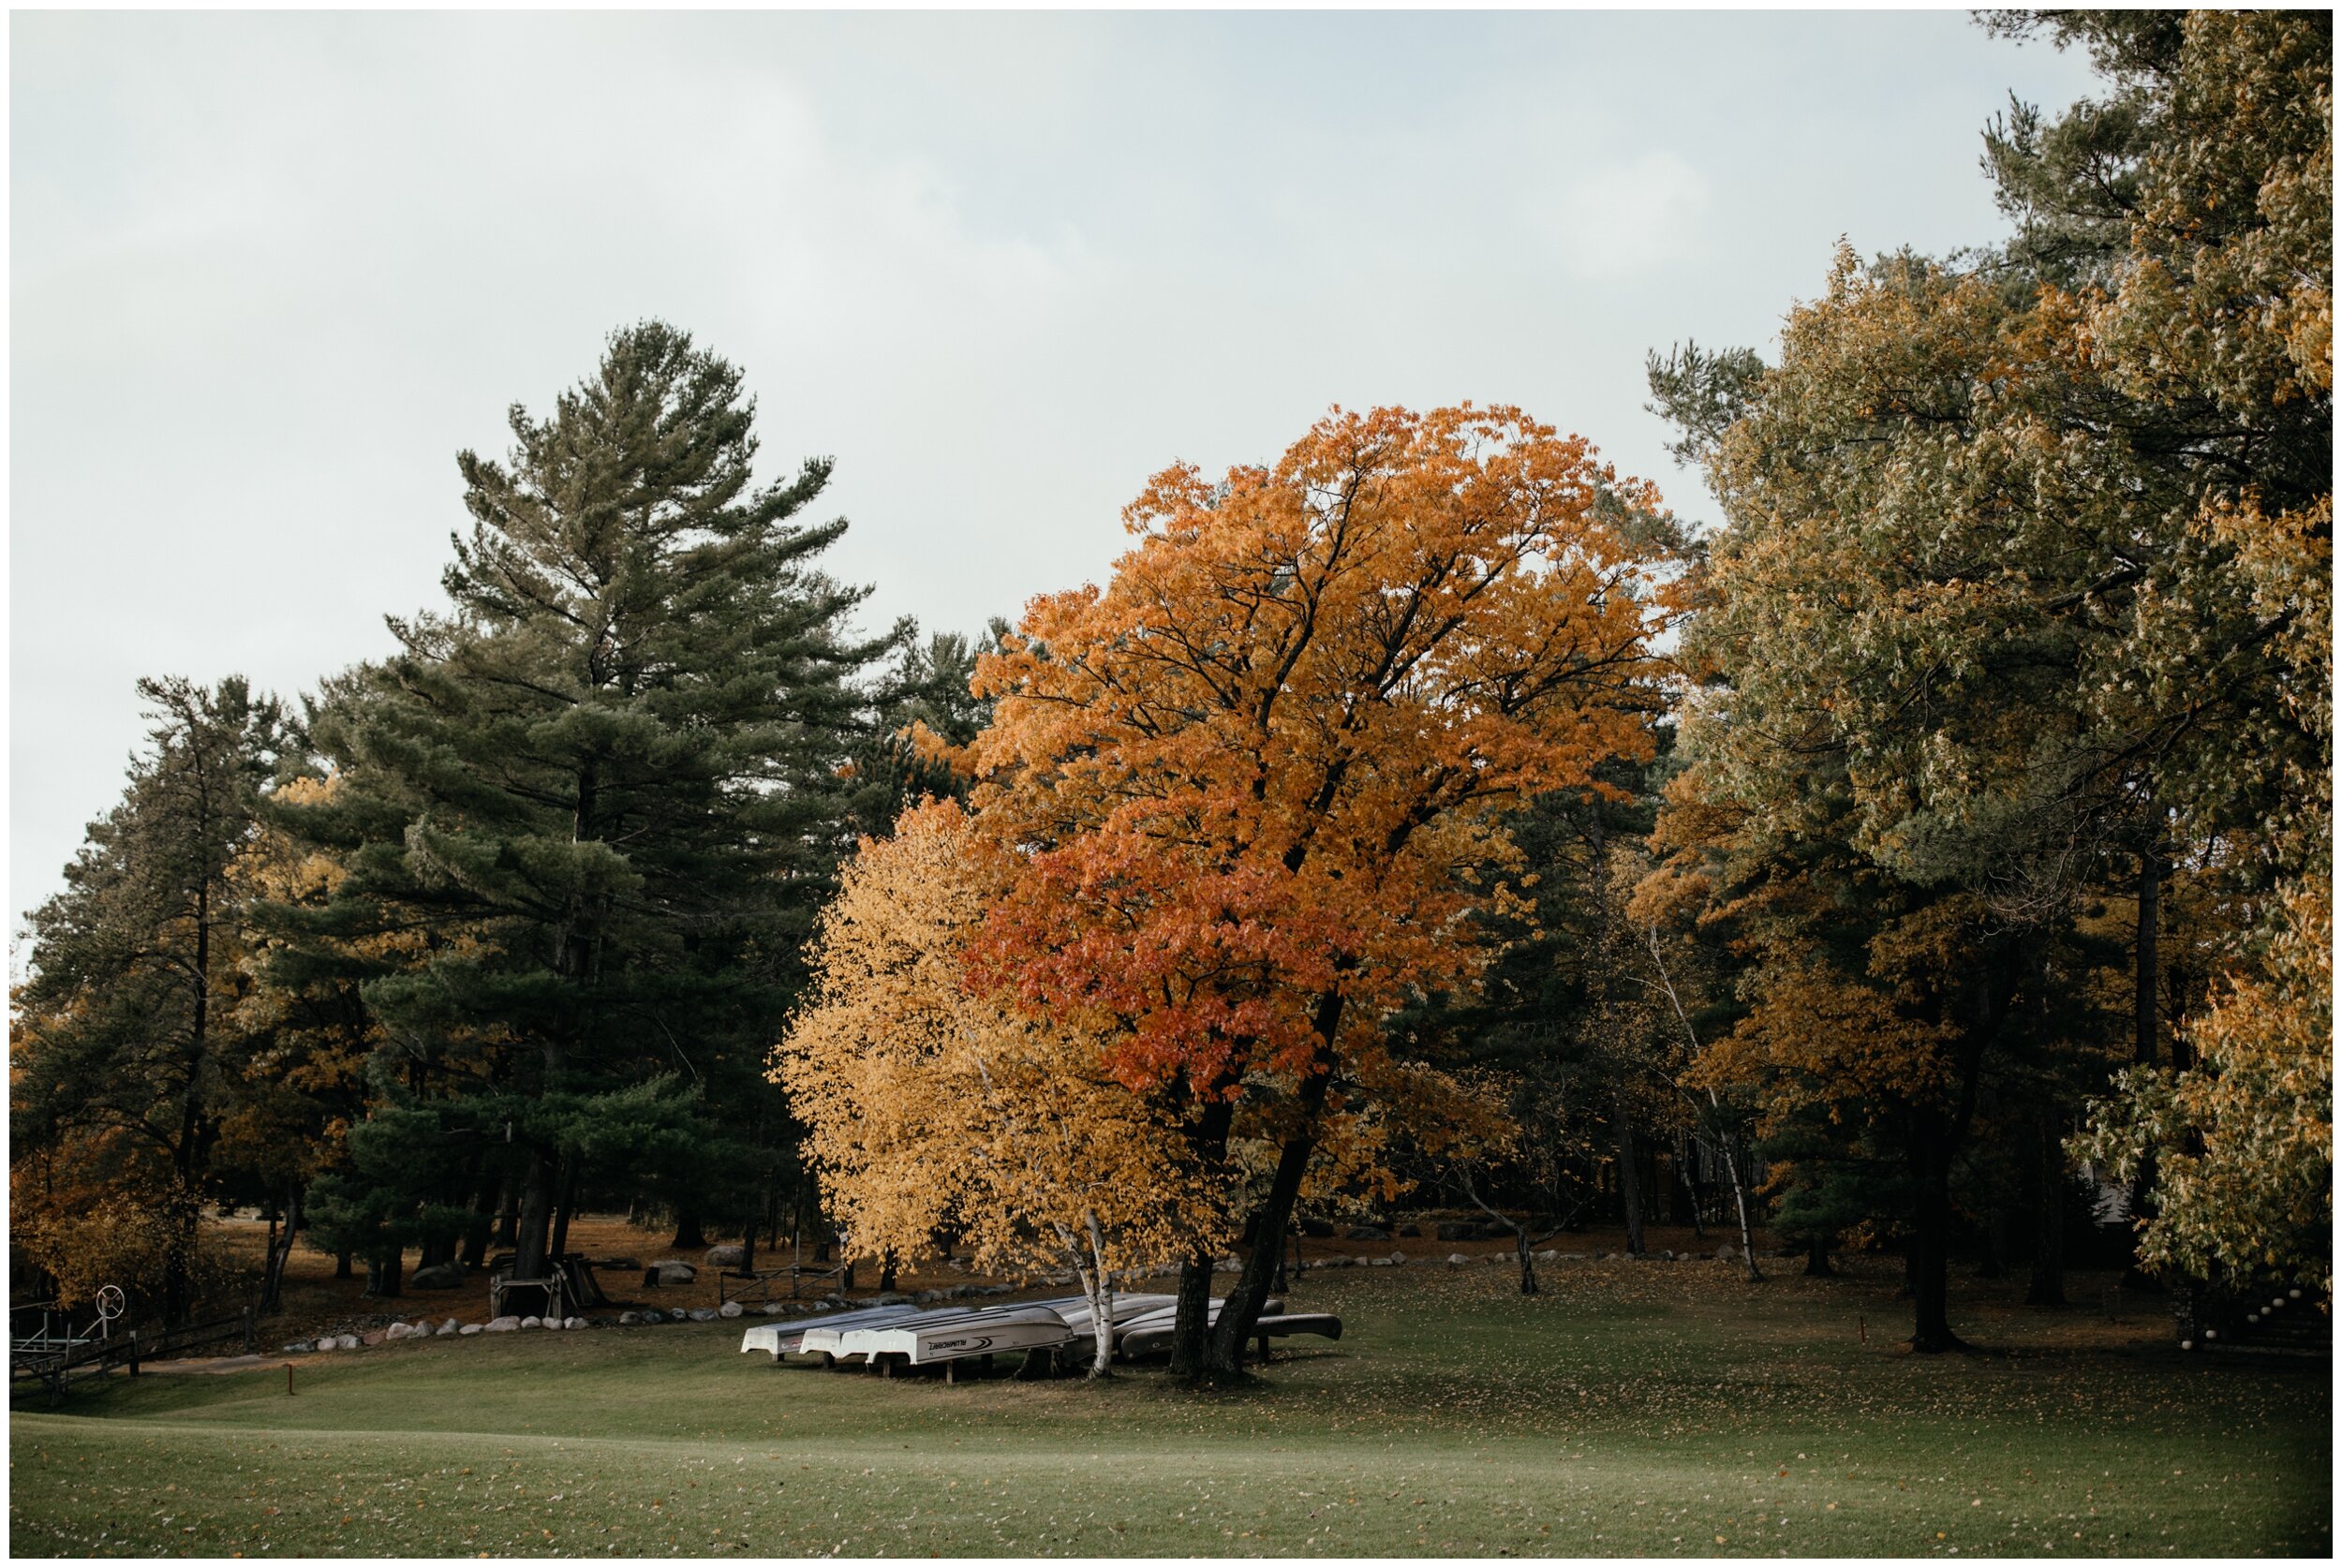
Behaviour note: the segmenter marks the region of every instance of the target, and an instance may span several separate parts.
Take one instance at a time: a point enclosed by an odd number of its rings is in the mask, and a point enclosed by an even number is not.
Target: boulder
[[[735,1301],[726,1301],[718,1309],[719,1316],[728,1319],[741,1317],[745,1309],[741,1302]]]
[[[1534,1261],[1542,1264],[1550,1264],[1557,1261],[1560,1255],[1557,1250],[1549,1249],[1533,1253]]]
[[[1395,1250],[1386,1261],[1393,1265],[1402,1265],[1408,1261],[1407,1256],[1403,1251]]]
[[[285,1344],[280,1347],[280,1354],[308,1354],[315,1348],[310,1341],[304,1340]]]
[[[470,1336],[479,1334],[484,1331],[484,1325],[467,1323],[461,1325],[457,1331],[460,1336]]]
[[[787,1309],[787,1304],[769,1301],[763,1304],[759,1309],[763,1315],[773,1315]]]
[[[450,1318],[437,1327],[434,1333],[437,1336],[447,1336],[459,1333],[462,1326],[458,1320]]]
[[[634,1325],[641,1321],[638,1312],[628,1310],[620,1313],[618,1320],[619,1325]]]
[[[1419,1238],[1422,1234],[1419,1224],[1408,1223],[1400,1226],[1396,1234],[1402,1238]]]
[[[360,1348],[363,1342],[361,1337],[355,1334],[345,1334],[335,1337],[335,1348],[343,1350],[354,1350]]]
[[[516,1316],[508,1314],[494,1318],[483,1326],[486,1332],[508,1332],[516,1331],[521,1325],[522,1320]]]
[[[694,1282],[697,1276],[696,1266],[685,1261],[669,1259],[652,1263],[645,1270],[643,1282],[645,1286],[681,1285]]]
[[[384,1342],[388,1337],[388,1331],[384,1329],[375,1329],[360,1337],[361,1341],[363,1345],[371,1347]]]
[[[1335,1228],[1330,1222],[1315,1218],[1304,1218],[1295,1221],[1296,1228],[1306,1237],[1321,1239],[1332,1238],[1336,1234]]]
[[[404,1339],[410,1337],[413,1331],[404,1323],[394,1323],[382,1331],[382,1342],[390,1342]]]
[[[532,1314],[520,1317],[516,1325],[518,1329],[526,1330],[543,1326],[543,1320],[540,1316]]]
[[[1393,1266],[1395,1260],[1390,1257],[1373,1257],[1364,1261],[1368,1266],[1380,1267],[1386,1267]]]
[[[463,1284],[465,1271],[461,1262],[452,1262],[415,1270],[406,1281],[409,1288],[427,1290],[453,1289]]]
[[[879,1293],[870,1298],[870,1304],[876,1306],[914,1305],[914,1297],[905,1293],[889,1291]]]
[[[587,1326],[587,1322],[583,1316],[571,1316],[564,1319],[561,1326],[565,1329],[571,1330],[582,1329]]]
[[[1383,1242],[1391,1239],[1390,1234],[1382,1228],[1363,1224],[1351,1226],[1344,1234],[1344,1238],[1353,1241]]]
[[[740,1267],[748,1261],[745,1246],[734,1244],[726,1244],[709,1248],[704,1254],[704,1264],[711,1268],[723,1269],[735,1269]]]
[[[1470,1264],[1471,1260],[1467,1255],[1460,1253],[1450,1253],[1446,1261],[1449,1267],[1464,1266]]]
[[[692,1310],[679,1308],[669,1310],[667,1314],[669,1321],[678,1323],[689,1321],[696,1315]]]
[[[704,1308],[691,1309],[689,1314],[690,1321],[697,1322],[704,1322],[715,1321],[718,1316],[716,1309]]]

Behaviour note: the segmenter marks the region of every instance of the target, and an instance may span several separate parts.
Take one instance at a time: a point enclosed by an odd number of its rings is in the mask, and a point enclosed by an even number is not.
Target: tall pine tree
[[[823,491],[831,465],[809,459],[792,480],[755,483],[753,410],[736,368],[655,321],[613,333],[600,367],[540,421],[515,406],[507,459],[459,456],[473,528],[443,577],[449,609],[392,624],[403,650],[318,718],[318,748],[344,781],[329,799],[285,814],[289,828],[341,851],[349,873],[326,902],[279,915],[344,964],[368,933],[426,932],[364,981],[364,998],[402,1051],[446,1058],[473,1123],[498,1117],[521,1173],[516,1275],[541,1277],[583,1161],[623,1161],[591,1122],[610,1093],[664,1078],[706,1123],[710,1171],[726,1165],[727,1130],[778,1125],[758,1068],[800,983],[799,954],[859,804],[848,760],[870,721],[857,675],[902,638],[855,639],[847,619],[867,592],[838,586],[813,564],[846,527],[791,521]]]

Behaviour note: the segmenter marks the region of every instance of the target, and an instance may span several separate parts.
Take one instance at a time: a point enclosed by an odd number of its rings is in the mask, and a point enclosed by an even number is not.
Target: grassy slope
[[[1296,1354],[1251,1390],[1193,1395],[1143,1372],[1109,1385],[922,1383],[782,1368],[735,1354],[733,1324],[400,1344],[304,1364],[292,1399],[279,1371],[118,1381],[54,1416],[21,1404],[11,1427],[13,1549],[21,1553],[738,1554],[1547,1553],[2326,1555],[2331,1527],[2329,1396],[2325,1368],[2208,1363],[2160,1350],[2148,1303],[2119,1324],[2094,1310],[2032,1315],[1971,1299],[1965,1321],[2000,1354],[1921,1361],[1886,1343],[1900,1317],[1883,1279],[1739,1286],[1719,1265],[1567,1265],[1535,1300],[1507,1294],[1504,1270],[1353,1272],[1312,1277],[1295,1305],[1343,1312],[1351,1332],[1339,1347]]]

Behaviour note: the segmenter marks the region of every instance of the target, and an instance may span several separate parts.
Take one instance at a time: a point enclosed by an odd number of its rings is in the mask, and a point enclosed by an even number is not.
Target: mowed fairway
[[[63,1414],[20,1398],[11,1424],[13,1547],[18,1554],[1056,1555],[1195,1554],[2328,1555],[2331,1537],[2329,1376],[2325,1366],[2208,1361],[2167,1350],[2149,1299],[2107,1315],[2101,1280],[2076,1281],[2084,1309],[2037,1314],[1965,1294],[1961,1320],[1993,1354],[1920,1360],[1893,1347],[1901,1317],[1882,1265],[1860,1279],[1744,1286],[1712,1263],[1560,1265],[1534,1299],[1511,1294],[1505,1270],[1363,1270],[1307,1276],[1294,1305],[1341,1312],[1351,1331],[1341,1344],[1280,1359],[1255,1387],[1199,1395],[1141,1370],[1107,1384],[914,1382],[789,1368],[737,1354],[734,1324],[445,1339],[303,1360],[291,1398],[280,1369],[119,1380],[78,1392]]]

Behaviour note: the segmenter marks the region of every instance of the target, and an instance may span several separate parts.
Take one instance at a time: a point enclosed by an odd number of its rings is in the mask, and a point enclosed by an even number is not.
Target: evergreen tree
[[[464,1091],[501,1104],[521,1168],[516,1274],[540,1278],[586,1161],[625,1159],[589,1126],[601,1097],[672,1072],[689,1087],[711,1158],[781,1119],[761,1079],[762,1058],[801,984],[800,953],[866,791],[844,765],[870,727],[857,675],[904,634],[857,641],[847,621],[866,593],[837,585],[813,564],[846,526],[791,522],[824,487],[831,465],[812,459],[791,480],[755,484],[753,411],[734,367],[655,321],[613,333],[599,370],[540,420],[514,407],[508,459],[458,458],[474,526],[443,576],[449,610],[391,624],[403,650],[319,715],[317,745],[344,782],[332,798],[285,812],[289,829],[341,851],[348,874],[324,901],[278,907],[277,917],[336,964],[365,963],[361,937],[416,932],[422,939],[375,960],[363,998],[401,1050],[448,1069]],[[678,1207],[719,1196],[676,1180]]]
[[[254,813],[288,737],[280,707],[233,676],[206,690],[184,679],[141,680],[137,690],[149,705],[149,749],[133,759],[123,802],[89,827],[87,844],[65,872],[66,887],[34,914],[30,976],[18,992],[12,1091],[12,1160],[61,1163],[66,1185],[39,1184],[69,1204],[86,1204],[98,1192],[128,1194],[166,1214],[173,1243],[160,1288],[166,1315],[176,1319],[188,1308],[192,1252],[215,1143],[236,1085],[222,1058],[235,1032],[226,1018],[239,992],[243,913],[229,871],[254,829]]]

